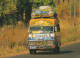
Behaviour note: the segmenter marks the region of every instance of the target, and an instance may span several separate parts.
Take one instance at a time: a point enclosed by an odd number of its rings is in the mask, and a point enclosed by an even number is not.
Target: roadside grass
[[[13,54],[19,53],[25,51],[29,50],[28,49],[28,28],[24,26],[18,26],[12,27],[8,27],[4,26],[6,27],[0,28],[0,56],[4,55]],[[26,53],[27,53],[27,52],[26,51]]]
[[[75,9],[72,9],[71,13],[72,13],[70,17],[70,6],[66,4],[63,5],[62,3],[61,6],[59,6],[57,10],[59,19],[60,20],[60,24],[61,34],[61,42],[62,44],[67,43],[73,41],[79,40],[80,38],[80,33],[79,29],[80,31],[79,22],[79,12],[77,10],[79,10],[79,7],[76,7],[76,18],[75,17],[76,28],[74,25],[74,11],[73,10]],[[63,8],[63,6],[64,6],[64,7]],[[71,19],[70,20],[70,18],[71,18]]]
[[[62,44],[67,43],[73,41],[79,40],[80,39],[79,35],[80,36],[79,32],[80,33],[79,29],[80,31],[79,25],[76,25],[76,27],[68,21],[64,20],[65,21],[60,21],[61,33],[61,40]],[[77,23],[78,23],[78,22],[77,21]]]
[[[0,56],[12,56],[22,54],[26,53],[27,55],[29,53],[28,49],[27,49],[23,46],[17,46],[19,47],[15,47],[12,49],[8,48],[10,47],[6,48],[1,47],[0,50]]]

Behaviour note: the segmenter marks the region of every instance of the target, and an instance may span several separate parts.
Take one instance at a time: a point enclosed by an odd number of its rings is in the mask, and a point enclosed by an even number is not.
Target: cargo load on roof
[[[49,6],[43,6],[39,7],[39,9],[37,9],[31,14],[32,18],[36,18],[47,17],[53,17],[53,15],[52,8]]]

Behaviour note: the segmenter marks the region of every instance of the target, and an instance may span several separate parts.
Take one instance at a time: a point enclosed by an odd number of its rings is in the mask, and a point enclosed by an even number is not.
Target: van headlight
[[[29,34],[29,37],[31,37],[31,34]]]
[[[53,34],[51,34],[52,37],[56,37],[55,36],[54,32]]]
[[[51,37],[55,37],[55,34],[47,34],[47,36]]]
[[[29,34],[29,37],[36,37],[36,35],[34,34]]]

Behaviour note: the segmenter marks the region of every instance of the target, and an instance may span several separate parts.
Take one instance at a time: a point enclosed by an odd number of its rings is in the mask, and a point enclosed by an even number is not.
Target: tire
[[[34,50],[34,54],[36,54],[36,50]]]
[[[33,50],[29,50],[30,54],[33,54]]]
[[[53,48],[53,53],[55,54],[59,54],[60,52],[60,47],[56,46],[54,50]]]
[[[36,50],[29,50],[30,52],[30,54],[36,54]]]

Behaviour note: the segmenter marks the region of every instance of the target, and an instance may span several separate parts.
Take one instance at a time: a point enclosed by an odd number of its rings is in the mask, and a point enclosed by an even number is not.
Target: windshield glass
[[[33,31],[37,31],[41,30],[41,27],[30,27],[30,30]]]
[[[51,26],[43,26],[42,29],[42,31],[53,31],[53,27]]]
[[[30,27],[30,30],[33,31],[53,31],[53,27],[51,26],[42,26],[40,27]]]

